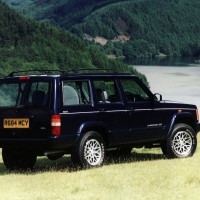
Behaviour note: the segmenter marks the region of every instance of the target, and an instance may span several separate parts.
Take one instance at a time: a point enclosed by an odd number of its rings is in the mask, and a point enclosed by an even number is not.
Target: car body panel
[[[90,130],[95,130],[100,132],[106,141],[107,148],[115,146],[136,145],[134,144],[161,142],[169,137],[176,122],[187,122],[197,133],[198,121],[196,115],[196,106],[192,105],[166,101],[159,101],[154,99],[154,95],[150,91],[136,76],[128,74],[111,74],[105,73],[103,74],[79,74],[57,75],[37,75],[31,76],[26,80],[20,79],[21,76],[4,78],[0,79],[0,83],[13,83],[22,81],[26,83],[29,82],[49,82],[51,86],[49,96],[49,104],[45,107],[30,106],[19,105],[11,107],[2,107],[0,104],[0,147],[31,148],[39,154],[51,151],[57,151],[70,152],[76,144],[82,134]],[[68,81],[75,83],[78,81],[87,81],[89,89],[90,102],[86,104],[64,106],[64,82]],[[94,82],[98,80],[113,80],[115,85],[115,89],[119,95],[119,102],[99,103],[97,100],[97,95]],[[148,97],[148,101],[128,102],[120,80],[134,80],[144,91]],[[4,128],[4,120],[9,118],[18,119],[18,118],[29,119],[30,128]],[[51,130],[51,115],[60,115],[61,121],[61,132],[59,136],[53,136]]]

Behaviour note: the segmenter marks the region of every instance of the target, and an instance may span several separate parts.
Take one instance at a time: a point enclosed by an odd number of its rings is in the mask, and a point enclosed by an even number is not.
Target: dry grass
[[[120,158],[114,161],[108,159],[104,166],[96,169],[80,170],[73,170],[70,166],[70,159],[66,157],[54,162],[50,161],[43,157],[38,159],[34,172],[19,173],[15,172],[7,172],[0,157],[0,199],[13,200],[36,200],[34,199],[55,200],[71,199],[78,200],[83,199],[102,200],[107,199],[112,200],[123,199],[160,199],[200,199],[200,149],[199,147],[193,157],[185,159],[174,159],[172,160],[164,159],[160,150],[155,149],[151,150],[138,150],[136,154],[134,150],[131,156],[124,159]]]

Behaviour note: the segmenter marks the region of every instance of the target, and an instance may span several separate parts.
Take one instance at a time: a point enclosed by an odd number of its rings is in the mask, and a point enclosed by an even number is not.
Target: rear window
[[[0,83],[0,107],[9,107],[22,105],[29,106],[40,106],[44,107],[49,105],[50,86],[50,82],[32,81],[27,81],[25,82],[18,82]]]

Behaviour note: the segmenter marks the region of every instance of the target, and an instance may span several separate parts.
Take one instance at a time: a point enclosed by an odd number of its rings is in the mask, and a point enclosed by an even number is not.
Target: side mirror
[[[154,101],[162,101],[162,95],[158,93],[155,93],[154,96]]]

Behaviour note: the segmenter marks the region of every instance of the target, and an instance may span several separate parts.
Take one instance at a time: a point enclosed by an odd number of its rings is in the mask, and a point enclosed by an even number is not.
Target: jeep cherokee
[[[46,156],[52,160],[57,159],[65,154],[71,154],[72,162],[83,167],[101,166],[105,159],[106,152],[111,151],[118,153],[129,154],[134,147],[160,147],[164,155],[171,158],[179,158],[191,156],[194,154],[197,144],[197,139],[198,111],[197,106],[169,101],[163,101],[161,94],[154,94],[134,75],[123,73],[69,73],[38,75],[18,75],[13,73],[6,77],[0,79],[0,146],[2,149],[3,162],[8,169],[24,169],[33,168],[36,161],[37,156]]]

